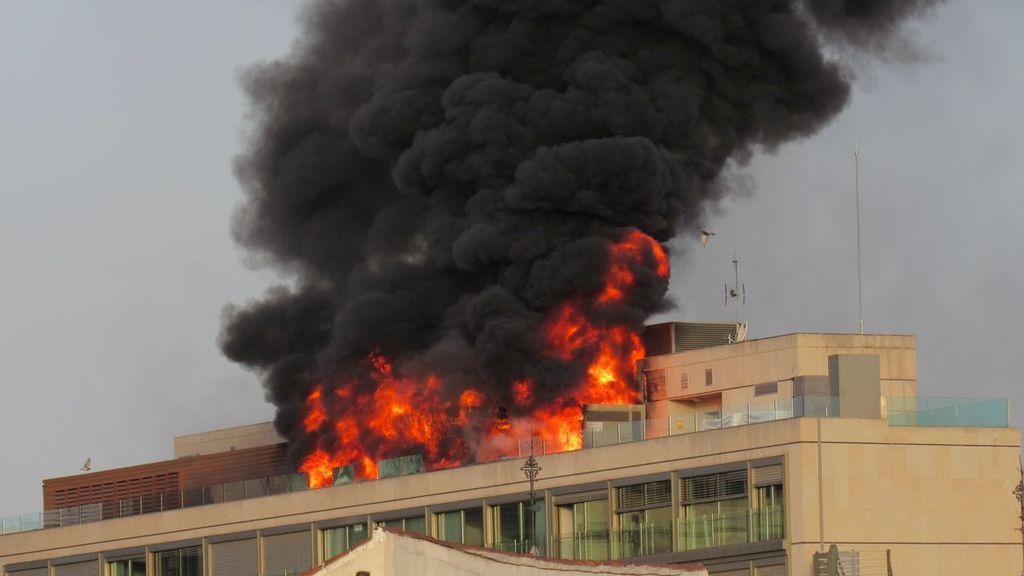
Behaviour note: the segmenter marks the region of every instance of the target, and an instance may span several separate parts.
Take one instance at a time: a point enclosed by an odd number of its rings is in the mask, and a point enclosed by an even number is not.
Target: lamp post
[[[530,545],[529,553],[533,555],[538,555],[539,551],[535,542],[535,481],[539,473],[542,469],[537,462],[533,453],[534,443],[534,439],[531,435],[530,444],[530,455],[521,469],[528,480],[530,484],[530,523],[528,532]]]
[[[1024,461],[1019,465],[1020,481],[1014,489],[1013,492],[1020,505],[1020,512],[1019,517],[1021,521],[1021,528],[1018,528],[1022,536],[1022,570],[1021,575],[1024,576]]]

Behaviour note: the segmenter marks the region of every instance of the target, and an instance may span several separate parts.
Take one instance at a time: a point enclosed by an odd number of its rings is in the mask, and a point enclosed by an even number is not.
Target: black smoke
[[[509,384],[525,377],[538,383],[536,402],[548,401],[581,376],[587,351],[570,361],[546,355],[542,324],[559,303],[600,292],[608,265],[609,246],[635,228],[662,243],[699,225],[706,209],[727,192],[721,177],[728,160],[814,133],[844,108],[851,90],[842,68],[822,55],[828,42],[871,48],[898,32],[902,21],[933,2],[877,0],[340,0],[315,2],[305,10],[303,35],[288,58],[251,69],[244,80],[252,104],[253,136],[236,167],[247,198],[233,227],[237,240],[256,257],[291,274],[294,282],[244,306],[227,308],[220,345],[227,356],[261,372],[269,399],[278,407],[276,425],[299,457],[311,447],[300,423],[311,388],[356,381],[370,394],[374,383],[364,375],[367,355],[380,350],[404,374],[440,373],[446,385],[439,393],[453,397],[467,385],[485,389],[492,402],[509,406]],[[595,322],[639,328],[650,313],[666,308],[667,281],[639,265],[637,288],[618,304],[587,310]]]

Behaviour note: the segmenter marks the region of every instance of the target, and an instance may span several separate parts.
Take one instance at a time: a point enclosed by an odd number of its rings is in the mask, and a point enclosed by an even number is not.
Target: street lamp
[[[530,523],[528,532],[529,536],[530,548],[529,553],[533,555],[538,555],[539,551],[535,543],[535,481],[539,473],[542,469],[533,455],[534,439],[531,435],[530,444],[530,455],[521,469],[528,480],[530,484]]]

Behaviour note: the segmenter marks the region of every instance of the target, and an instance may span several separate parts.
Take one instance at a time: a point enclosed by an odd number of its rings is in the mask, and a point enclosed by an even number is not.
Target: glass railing
[[[171,510],[307,490],[308,484],[305,474],[287,474],[178,491],[173,491],[59,509],[0,518],[0,535],[44,529],[72,526],[104,520]]]
[[[490,544],[488,547],[498,551],[528,554],[532,552],[535,547],[538,555],[546,556],[546,547],[544,542],[531,543],[527,538],[522,540],[506,540]]]
[[[808,397],[784,398],[715,410],[624,423],[604,422],[591,422],[583,432],[585,448],[599,447],[656,438],[742,426],[806,416],[815,417],[833,417],[839,414],[838,397]]]
[[[781,507],[770,507],[762,509],[752,509],[741,512],[710,514],[682,518],[678,520],[679,550],[690,550],[728,545],[780,539],[784,537],[784,515]]]
[[[610,531],[599,531],[577,532],[570,536],[563,536],[556,539],[558,557],[562,559],[581,560],[609,560],[611,550],[610,541]]]
[[[887,399],[887,415],[888,423],[893,426],[950,427],[1009,427],[1008,404],[1006,399],[953,398],[931,397],[924,398],[914,397],[892,397]]]
[[[633,527],[620,529],[612,532],[612,543],[614,558],[619,559],[632,558],[672,552],[672,533],[670,524],[650,522]]]
[[[40,530],[44,527],[43,516],[43,512],[34,512],[0,518],[0,535],[36,530]]]

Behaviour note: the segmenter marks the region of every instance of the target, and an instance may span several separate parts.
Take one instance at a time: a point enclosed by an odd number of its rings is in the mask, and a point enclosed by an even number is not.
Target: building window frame
[[[326,527],[320,529],[321,541],[320,551],[325,562],[331,558],[348,551],[369,538],[370,532],[365,521],[337,526]]]
[[[613,553],[615,558],[620,559],[631,558],[672,552],[672,512],[671,479],[665,479],[615,487],[613,494],[615,529],[613,535]]]

